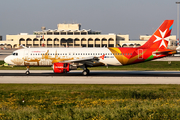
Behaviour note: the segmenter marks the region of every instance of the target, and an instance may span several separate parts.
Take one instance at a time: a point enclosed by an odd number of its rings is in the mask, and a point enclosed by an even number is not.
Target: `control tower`
[[[81,29],[81,25],[79,24],[57,24],[58,30],[80,30]]]

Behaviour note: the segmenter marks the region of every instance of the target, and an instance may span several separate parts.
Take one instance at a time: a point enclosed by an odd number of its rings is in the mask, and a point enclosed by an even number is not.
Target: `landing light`
[[[4,66],[8,66],[8,63],[4,63]]]

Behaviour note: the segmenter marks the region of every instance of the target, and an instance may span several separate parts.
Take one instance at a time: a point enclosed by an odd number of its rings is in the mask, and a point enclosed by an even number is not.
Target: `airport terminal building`
[[[53,30],[47,29],[49,30],[36,31],[32,34],[25,33],[21,33],[17,35],[6,35],[6,41],[0,41],[0,48],[5,48],[3,47],[10,48],[18,48],[22,45],[28,47],[77,47],[115,47],[118,45],[122,47],[135,47],[143,45],[151,36],[140,36],[140,40],[129,40],[129,35],[122,35],[110,33],[111,34],[101,34],[101,32],[97,31],[88,30],[82,29],[81,31],[81,25],[79,24],[59,24],[57,25],[58,29]],[[171,46],[175,46],[176,42],[176,36],[170,36],[170,41],[169,45]]]

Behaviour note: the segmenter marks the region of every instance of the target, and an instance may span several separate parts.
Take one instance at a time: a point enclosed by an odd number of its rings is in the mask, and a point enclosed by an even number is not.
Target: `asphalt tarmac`
[[[97,77],[101,76],[108,77],[180,77],[180,71],[124,71],[118,70],[120,71],[116,71],[110,70],[112,71],[102,70],[91,70],[89,75],[87,76]],[[27,70],[0,70],[0,76],[74,76],[87,77],[82,75],[82,70],[77,70],[71,71],[67,73],[63,73],[61,74],[57,73],[53,73],[53,71],[49,70],[30,70],[30,75],[26,75],[25,72]]]
[[[98,71],[92,70],[89,75],[90,76],[84,76],[82,75],[82,71],[73,71],[66,74],[56,74],[51,71],[47,70],[42,70],[44,71],[38,70],[30,70],[31,74],[27,76],[23,70],[0,70],[0,83],[20,83],[26,84],[24,83],[31,84],[37,83],[40,84],[180,84],[180,72],[178,71]]]

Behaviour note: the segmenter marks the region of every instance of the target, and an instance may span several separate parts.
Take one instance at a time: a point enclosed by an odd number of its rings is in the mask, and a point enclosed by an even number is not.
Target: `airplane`
[[[82,68],[83,70],[82,74],[87,76],[90,72],[88,68],[88,67],[103,66],[117,66],[126,65],[144,62],[164,57],[177,53],[175,52],[177,51],[173,50],[167,49],[168,44],[171,33],[174,20],[165,20],[145,44],[139,47],[110,47],[104,48],[106,47],[100,48],[26,48],[17,50],[12,53],[12,55],[7,56],[4,60],[5,62],[11,65],[24,66],[28,67],[25,73],[28,75],[30,74],[29,69],[30,66],[52,66],[53,68],[54,73],[66,73],[70,71],[71,70],[75,70],[78,68]]]

